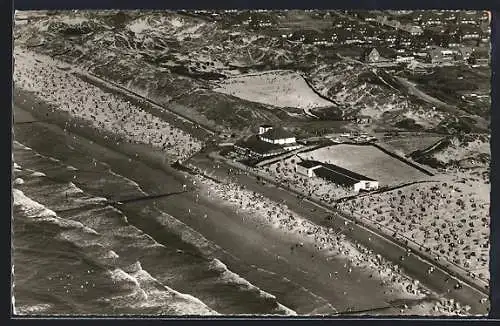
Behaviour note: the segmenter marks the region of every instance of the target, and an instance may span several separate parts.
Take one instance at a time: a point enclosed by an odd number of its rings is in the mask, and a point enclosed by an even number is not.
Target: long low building
[[[356,193],[362,190],[366,191],[375,190],[379,188],[379,182],[375,180],[357,173],[335,165],[312,160],[304,160],[296,164],[297,172],[310,177],[316,176],[339,185],[347,187],[351,187]]]

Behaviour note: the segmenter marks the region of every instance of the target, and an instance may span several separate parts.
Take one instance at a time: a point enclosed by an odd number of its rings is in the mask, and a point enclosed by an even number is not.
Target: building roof
[[[291,138],[295,137],[293,134],[287,131],[280,127],[276,128],[271,129],[260,135],[260,137],[273,140],[289,138]]]
[[[376,50],[381,57],[386,58],[392,58],[395,56],[395,52],[394,50],[382,47],[367,47],[363,52],[362,57],[365,58],[369,55],[370,55],[373,50]]]
[[[311,168],[319,166],[321,166],[321,163],[319,162],[307,160],[306,161],[302,161],[296,164],[298,165],[308,169]]]
[[[264,154],[273,152],[277,152],[282,150],[282,147],[276,144],[269,143],[261,140],[256,136],[254,135],[245,140],[241,140],[235,143],[235,146],[248,149],[256,153],[260,154]]]
[[[378,50],[376,48],[370,47],[368,48],[367,48],[363,51],[362,56],[365,58],[370,55],[375,51],[378,55],[379,54]]]
[[[314,170],[316,175],[330,181],[334,182],[338,184],[347,185],[353,185],[361,181],[375,181],[375,180],[333,164],[323,163],[318,161],[310,160],[306,160],[301,162],[302,163],[315,166],[320,165],[320,167]],[[309,162],[311,163],[304,163]]]

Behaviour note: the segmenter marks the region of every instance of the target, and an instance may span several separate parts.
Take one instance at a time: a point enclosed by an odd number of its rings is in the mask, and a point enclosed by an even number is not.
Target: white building
[[[319,162],[311,161],[303,161],[296,164],[296,172],[309,177],[315,177],[314,170],[322,166]]]
[[[269,125],[261,125],[259,128],[259,135],[263,134],[269,130],[273,129],[273,126]]]
[[[282,128],[274,128],[268,125],[264,125],[259,127],[259,137],[261,140],[269,143],[283,145],[296,143],[296,139],[294,135],[287,131]]]
[[[379,182],[367,177],[354,172],[335,165],[311,160],[305,160],[296,164],[296,169],[298,173],[311,177],[318,177],[350,189],[357,193],[361,191],[369,191],[379,189]]]
[[[396,62],[399,63],[409,63],[416,60],[415,59],[413,56],[397,56],[396,58]]]

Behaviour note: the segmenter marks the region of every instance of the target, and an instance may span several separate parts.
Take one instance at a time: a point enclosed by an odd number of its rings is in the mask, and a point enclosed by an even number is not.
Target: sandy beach
[[[180,189],[185,185],[199,189],[197,197],[193,198],[193,194],[178,196],[177,205],[184,206],[183,219],[191,222],[190,215],[198,219],[189,223],[207,237],[221,243],[235,255],[242,254],[250,248],[261,255],[249,259],[279,273],[288,270],[285,274],[296,282],[303,283],[331,303],[337,311],[360,308],[350,306],[359,301],[365,309],[378,303],[396,300],[418,300],[431,293],[417,282],[408,277],[397,267],[365,247],[351,243],[342,234],[314,224],[289,209],[287,205],[252,192],[232,183],[223,184],[198,176],[192,179],[177,174],[175,183],[167,187]],[[63,70],[58,69],[56,62],[26,53],[17,53],[15,79],[16,87],[48,103],[44,112],[42,102],[35,103],[32,96],[19,97],[19,105],[28,104],[34,116],[40,118],[48,115],[69,131],[79,131],[85,136],[140,158],[156,168],[168,169],[168,162],[188,157],[201,148],[202,144],[183,131],[139,108],[85,83]],[[468,308],[435,302],[429,309],[444,314],[467,314]],[[115,135],[116,139],[98,139],[92,130],[99,130],[104,136]],[[222,212],[219,220],[207,214],[209,202],[212,212]],[[73,123],[71,127],[62,122],[69,116]],[[361,298],[368,289],[374,296]],[[199,207],[192,204],[194,200],[204,204]],[[165,172],[155,170],[156,177]],[[167,186],[156,184],[158,190]],[[55,87],[66,84],[67,89]],[[236,248],[242,240],[242,248]],[[165,200],[164,205],[173,203]]]

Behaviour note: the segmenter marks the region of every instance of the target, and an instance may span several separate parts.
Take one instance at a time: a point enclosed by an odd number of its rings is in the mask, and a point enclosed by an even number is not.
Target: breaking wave
[[[209,307],[196,297],[181,293],[161,283],[142,268],[141,264],[139,261],[126,268],[126,270],[119,268],[107,271],[112,280],[123,287],[128,287],[129,291],[122,295],[102,299],[118,309],[129,308],[133,309],[142,308],[156,308],[155,314],[172,315],[217,315],[218,313]]]
[[[61,181],[51,177],[63,170],[79,171],[79,168],[67,165],[59,160],[49,160],[50,165],[45,161],[48,157],[37,153],[27,146],[17,143],[17,149],[32,151],[27,154],[21,153],[20,157],[28,159],[30,169],[22,169],[20,164],[13,163],[24,179],[13,182],[23,190],[13,188],[14,210],[14,218],[19,218],[38,225],[56,225],[54,239],[71,245],[83,259],[103,268],[106,278],[114,282],[118,293],[101,296],[99,300],[107,303],[118,313],[176,315],[207,315],[219,313],[196,297],[201,297],[211,305],[220,300],[225,308],[234,294],[244,291],[243,296],[250,295],[261,300],[266,306],[265,311],[273,314],[296,315],[295,311],[279,303],[274,295],[267,293],[237,274],[229,270],[220,260],[211,258],[223,249],[186,224],[172,216],[154,207],[147,206],[142,215],[155,220],[168,231],[177,234],[183,243],[193,246],[202,254],[201,264],[191,271],[192,262],[181,262],[182,266],[169,266],[169,249],[159,243],[155,239],[128,223],[128,218],[122,211],[111,205],[102,205],[110,202],[107,198],[91,195],[63,176]],[[185,284],[183,272],[184,268],[194,275],[210,270],[217,273],[213,292],[194,292],[195,296],[181,293],[166,285],[174,283],[176,288],[183,287],[185,292],[192,287]],[[108,167],[100,180],[104,185],[109,180],[111,185],[127,189],[131,186],[142,193],[146,194],[136,182],[114,172]],[[38,305],[32,306],[25,304],[15,308],[21,314],[42,314],[57,310],[58,304],[42,302]],[[157,256],[165,258],[156,267],[153,257]],[[228,297],[224,299],[217,299],[212,296],[224,295],[224,291],[228,291]],[[60,216],[60,212],[74,208],[75,210]],[[84,204],[100,204],[91,208]],[[142,268],[141,261],[147,266],[148,271]],[[38,165],[43,167],[42,171],[36,171]],[[219,285],[223,287],[222,293],[217,290]],[[169,275],[170,271],[181,275]],[[211,276],[205,280],[211,284]]]
[[[57,216],[55,212],[39,203],[26,196],[25,196],[23,192],[17,189],[13,189],[14,207],[20,209],[24,216],[35,220],[39,222],[44,222],[56,225],[62,228],[76,228],[80,229],[84,232],[91,234],[98,234],[98,232],[93,229],[86,226],[79,222],[71,220],[63,219]]]
[[[220,273],[219,277],[224,283],[229,284],[237,284],[246,289],[257,292],[259,296],[266,299],[270,299],[277,302],[276,303],[278,306],[278,310],[282,311],[287,315],[298,315],[295,311],[283,305],[276,301],[277,298],[273,295],[262,290],[245,279],[239,275],[229,270],[227,266],[218,259],[213,259],[210,265],[211,269],[216,271]]]

